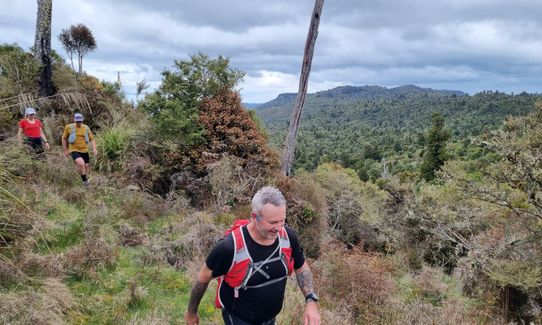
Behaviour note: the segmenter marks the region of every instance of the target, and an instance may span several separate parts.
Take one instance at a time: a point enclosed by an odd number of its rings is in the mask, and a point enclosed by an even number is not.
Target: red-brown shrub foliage
[[[385,323],[392,323],[393,319],[392,297],[396,287],[391,276],[395,271],[392,263],[379,255],[366,253],[357,248],[349,251],[337,243],[327,245],[327,247],[321,258],[316,262],[314,267],[317,278],[318,287],[322,298],[322,303],[332,309],[342,310],[346,307],[351,314],[351,318],[355,324]]]
[[[243,108],[239,94],[235,92],[227,91],[215,97],[203,101],[200,107],[200,121],[204,126],[207,132],[208,143],[204,151],[208,154],[202,156],[208,160],[215,160],[224,154],[233,155],[251,162],[262,167],[269,167],[277,165],[277,157],[270,151],[265,138],[248,112]]]
[[[266,139],[257,124],[243,107],[238,93],[226,90],[210,98],[203,99],[199,105],[199,121],[204,129],[205,143],[188,147],[181,146],[176,149],[163,152],[160,160],[168,179],[167,184],[170,192],[180,189],[186,192],[193,206],[202,208],[217,203],[217,198],[212,196],[213,187],[210,183],[209,175],[216,163],[229,156],[241,170],[244,180],[247,184],[246,189],[241,195],[236,195],[236,200],[229,205],[244,204],[250,201],[250,196],[260,187],[264,185],[264,181],[278,169],[278,157],[269,147]]]

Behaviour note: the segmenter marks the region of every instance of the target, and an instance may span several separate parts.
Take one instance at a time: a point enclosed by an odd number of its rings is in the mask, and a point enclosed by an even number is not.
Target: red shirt
[[[31,138],[41,138],[41,130],[42,124],[39,119],[35,119],[33,124],[31,123],[26,119],[22,119],[19,123],[19,127],[24,130],[23,131],[24,135]]]

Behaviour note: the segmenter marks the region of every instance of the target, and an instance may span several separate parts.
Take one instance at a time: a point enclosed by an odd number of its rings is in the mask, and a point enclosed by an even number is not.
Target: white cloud
[[[310,92],[348,84],[352,85],[373,84],[387,86],[414,84],[438,88],[443,87],[471,92],[487,89],[519,92],[523,90],[541,93],[539,78],[542,68],[542,7],[539,0],[489,0],[379,1],[335,0],[324,3],[309,85]],[[53,0],[53,48],[64,54],[56,37],[62,28],[78,23],[86,24],[93,32],[98,44],[98,49],[85,58],[84,67],[87,72],[105,80],[114,81],[119,70],[127,94],[135,93],[135,83],[145,79],[155,87],[161,79],[160,72],[173,66],[173,61],[201,51],[214,57],[220,54],[230,57],[232,66],[247,73],[240,91],[246,102],[268,101],[283,92],[296,92],[306,36],[314,0],[287,1],[283,0],[232,0],[227,2],[216,0],[185,0],[181,2],[162,0],[147,1],[137,0]],[[36,1],[0,0],[0,43],[17,43],[26,50],[32,45],[34,37]]]
[[[248,102],[256,103],[268,101],[274,98],[277,94],[287,92],[297,91],[298,79],[297,75],[288,74],[276,71],[267,71],[263,70],[257,72],[257,74],[252,76],[250,75],[245,76],[243,83],[241,85],[243,96],[245,101]]]

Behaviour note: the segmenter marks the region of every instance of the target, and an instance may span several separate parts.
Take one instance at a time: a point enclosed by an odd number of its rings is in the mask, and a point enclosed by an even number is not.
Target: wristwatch
[[[311,293],[306,296],[305,295],[306,302],[312,301],[317,302],[318,302],[319,298],[318,297],[315,293]]]

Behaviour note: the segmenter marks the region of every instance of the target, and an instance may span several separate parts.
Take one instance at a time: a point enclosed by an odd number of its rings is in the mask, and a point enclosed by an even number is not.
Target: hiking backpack
[[[264,262],[253,263],[252,259],[247,249],[242,228],[251,222],[245,219],[235,220],[233,225],[225,231],[224,237],[232,235],[234,243],[234,254],[231,266],[226,274],[217,278],[218,282],[216,291],[215,304],[218,309],[224,307],[220,298],[220,289],[224,281],[231,287],[234,288],[234,298],[238,298],[240,290],[263,287],[283,280],[293,272],[294,264],[290,242],[286,229],[283,226],[279,231],[279,244],[276,249]],[[287,276],[267,281],[255,286],[248,286],[247,284],[252,275],[259,271],[265,264],[276,261],[281,260],[287,272]],[[279,257],[271,257],[276,254],[278,249],[280,249]]]
[[[72,124],[70,124],[70,134],[68,138],[68,143],[72,144],[75,143],[76,139],[76,128],[74,123]],[[89,139],[89,129],[87,125],[83,125],[81,126],[85,127],[85,135],[84,135],[86,143],[88,144],[90,142]]]

